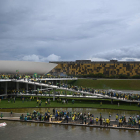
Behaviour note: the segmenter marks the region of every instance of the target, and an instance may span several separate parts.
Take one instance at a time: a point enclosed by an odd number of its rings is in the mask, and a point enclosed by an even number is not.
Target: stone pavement
[[[90,120],[87,119],[86,124],[84,124],[84,120],[82,125],[82,120],[77,120],[73,122],[70,118],[67,124],[66,120],[55,120],[54,117],[52,121],[40,121],[30,120],[24,121],[19,119],[21,118],[17,117],[2,117],[4,118],[0,118],[0,120],[12,121],[27,122],[34,123],[38,123],[53,124],[57,124],[66,125],[81,126],[92,127],[101,128],[116,129],[132,130],[140,131],[139,127],[138,129],[138,123],[136,126],[132,127],[128,126],[127,124],[122,126],[123,127],[119,127],[118,125],[119,123],[113,120],[110,121],[110,125],[108,127],[103,125],[102,124],[101,126],[99,121],[97,125],[94,119],[94,123],[92,124],[90,124]]]

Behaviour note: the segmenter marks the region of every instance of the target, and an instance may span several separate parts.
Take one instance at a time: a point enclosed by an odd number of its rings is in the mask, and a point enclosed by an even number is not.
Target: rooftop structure
[[[0,73],[9,74],[26,74],[33,75],[35,73],[42,75],[47,73],[53,69],[53,68],[57,66],[58,65],[54,63],[38,62],[22,61],[0,61]]]
[[[76,80],[78,79],[65,77],[66,78],[58,77],[51,77],[51,75],[49,74],[47,74],[49,78],[46,78],[46,74],[45,76],[43,75],[49,72],[55,67],[58,65],[54,63],[37,62],[21,61],[0,61],[0,96],[6,96],[9,94],[14,93],[18,94],[21,92],[28,93],[26,92],[37,91],[35,90],[40,89],[42,90],[47,87],[49,86],[48,85],[47,83],[55,84],[55,85],[61,82],[61,80],[65,81],[70,80]],[[48,90],[48,88],[47,89],[44,90]]]

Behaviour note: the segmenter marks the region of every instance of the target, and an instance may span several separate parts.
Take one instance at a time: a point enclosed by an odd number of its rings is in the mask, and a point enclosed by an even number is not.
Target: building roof
[[[120,61],[116,60],[104,61],[98,61],[84,60],[78,60],[74,61],[50,61],[50,63],[57,63],[57,64],[61,63],[59,64],[64,63],[68,63],[72,64],[79,63],[85,64],[96,63],[140,63],[140,61]]]
[[[42,75],[47,73],[53,69],[53,68],[57,66],[57,64],[53,63],[39,62],[23,61],[2,61],[1,59],[0,64],[0,73],[13,74],[19,73],[20,74],[32,74],[36,73]]]

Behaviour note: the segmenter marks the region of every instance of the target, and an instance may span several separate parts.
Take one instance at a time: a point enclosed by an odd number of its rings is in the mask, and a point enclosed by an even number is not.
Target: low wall
[[[13,111],[12,116],[13,117],[20,117],[21,115],[22,114],[23,114],[24,116],[28,114],[26,113],[15,113]],[[0,113],[1,116],[1,113],[3,113],[3,117],[11,117],[11,112],[1,112]]]

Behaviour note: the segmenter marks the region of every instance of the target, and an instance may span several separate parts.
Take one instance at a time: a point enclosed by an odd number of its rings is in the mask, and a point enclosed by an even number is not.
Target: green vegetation
[[[65,97],[61,97],[61,100],[66,99],[68,100],[68,104],[57,103],[57,98],[56,101],[53,101],[52,97],[47,97],[49,96],[43,97],[38,97],[40,98],[42,102],[41,106],[38,105],[36,101],[36,96],[34,101],[29,101],[30,96],[26,96],[26,100],[28,97],[28,101],[21,102],[23,101],[19,98],[17,98],[15,103],[10,101],[9,104],[7,99],[3,99],[0,103],[0,108],[21,108],[40,107],[61,107],[68,108],[66,107],[72,108],[70,107],[76,108],[80,107],[81,108],[85,107],[86,108],[104,108],[113,109],[132,110],[139,110],[140,112],[140,107],[137,106],[137,103],[128,103],[115,100],[114,100],[112,105],[110,99],[100,99],[82,98],[77,98],[73,97],[69,98]],[[75,86],[90,87],[96,89],[108,89],[127,90],[140,90],[140,80],[102,80],[84,79],[80,79],[76,81],[69,81],[68,84],[75,85]],[[72,92],[59,89],[58,89],[56,91],[61,93],[62,94],[66,94],[64,93],[71,95],[72,93]],[[50,98],[52,103],[45,105],[46,98]],[[75,103],[73,104],[72,105],[72,100],[75,100]],[[102,106],[100,106],[100,102],[102,102]],[[118,106],[118,102],[119,102],[120,106]]]
[[[131,103],[131,106],[130,103],[120,102],[119,101],[120,105],[119,107],[118,105],[118,101],[114,101],[112,105],[111,102],[109,99],[105,100],[101,100],[97,99],[94,100],[88,99],[85,100],[79,99],[74,98],[68,99],[68,104],[57,103],[57,101],[52,101],[52,97],[51,99],[51,103],[47,105],[45,105],[45,100],[47,99],[43,98],[42,99],[41,98],[42,102],[41,106],[38,105],[40,104],[37,104],[36,100],[32,101],[25,101],[23,102],[19,99],[21,98],[17,98],[15,103],[13,102],[11,103],[10,101],[9,104],[7,99],[2,100],[0,104],[0,108],[17,108],[36,107],[65,107],[65,108],[69,107],[69,108],[73,107],[75,108],[79,107],[83,108],[81,107],[92,108],[103,108],[114,109],[131,110],[140,110],[140,107],[137,106],[137,103]],[[75,101],[74,104],[72,104],[72,99],[76,100]],[[102,101],[102,106],[100,106],[100,102]]]
[[[124,90],[140,90],[140,80],[101,80],[85,79],[79,79],[76,81],[69,81],[68,85],[69,84],[79,86],[86,87],[90,87],[96,89],[109,89]]]
[[[132,76],[123,74],[118,75],[114,75],[108,76],[101,73],[95,74],[91,73],[91,74],[80,75],[76,75],[76,77],[83,78],[109,78],[122,79],[140,79],[140,75],[136,75]],[[75,76],[73,75],[68,75],[71,76]]]

